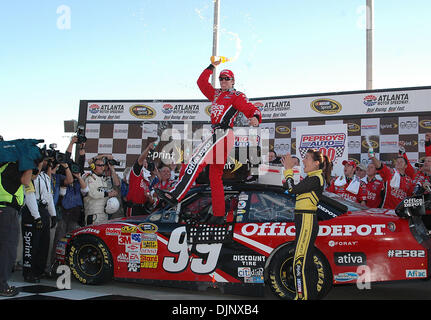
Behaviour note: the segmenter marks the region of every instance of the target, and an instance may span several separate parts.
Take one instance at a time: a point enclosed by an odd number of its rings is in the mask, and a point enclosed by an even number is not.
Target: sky
[[[78,119],[79,100],[184,99],[205,99],[195,84],[200,72],[209,65],[212,51],[213,1],[208,0],[0,0],[0,91],[1,101],[0,134],[7,140],[22,138],[45,139],[46,144],[56,143],[65,150],[71,135],[64,133],[63,120]],[[250,98],[359,90],[366,90],[366,55],[365,0],[220,0],[220,21],[219,54],[236,59],[223,65],[235,73],[236,80],[235,87]],[[430,86],[431,65],[429,61],[431,25],[431,0],[374,0],[374,64],[373,89],[421,86]]]

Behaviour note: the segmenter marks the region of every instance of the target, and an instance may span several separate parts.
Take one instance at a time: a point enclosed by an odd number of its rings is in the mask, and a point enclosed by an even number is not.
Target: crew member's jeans
[[[11,274],[16,258],[17,253],[18,237],[19,233],[18,212],[17,210],[11,207],[1,207],[0,210],[0,292],[6,289],[9,287],[7,282],[10,278]]]

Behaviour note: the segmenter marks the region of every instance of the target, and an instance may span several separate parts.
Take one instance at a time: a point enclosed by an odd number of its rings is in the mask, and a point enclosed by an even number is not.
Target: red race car
[[[58,244],[56,252],[59,262],[69,265],[73,274],[80,282],[88,284],[99,284],[112,279],[188,288],[219,287],[226,293],[256,295],[264,294],[264,285],[270,286],[274,294],[283,299],[292,299],[295,295],[292,267],[295,234],[294,217],[294,197],[285,193],[283,187],[257,184],[233,184],[225,186],[225,197],[227,212],[227,224],[219,226],[212,226],[204,223],[211,214],[211,192],[208,186],[202,186],[192,189],[187,197],[175,207],[167,207],[146,217],[134,217],[112,220],[107,223],[80,228],[69,234]],[[429,274],[429,252],[431,241],[423,212],[424,199],[420,197],[405,199],[396,210],[370,209],[342,199],[333,194],[324,193],[318,208],[320,230],[315,245],[314,261],[319,279],[318,284],[319,298],[323,298],[333,285],[428,278]]]

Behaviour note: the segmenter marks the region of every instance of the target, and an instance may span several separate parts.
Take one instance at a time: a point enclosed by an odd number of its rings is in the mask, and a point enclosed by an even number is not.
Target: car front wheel
[[[291,300],[295,298],[296,292],[293,271],[293,264],[295,249],[295,245],[287,245],[279,250],[274,256],[271,261],[268,268],[269,276],[269,284],[273,293],[281,299]],[[316,268],[317,276],[317,284],[316,288],[317,294],[317,299],[321,299],[325,297],[332,287],[332,274],[330,266],[324,255],[316,248],[313,257],[313,261]]]
[[[83,284],[99,284],[104,283],[112,279],[113,273],[113,264],[111,255],[105,243],[98,238],[90,235],[82,235],[73,240],[68,249],[68,263],[74,276]]]

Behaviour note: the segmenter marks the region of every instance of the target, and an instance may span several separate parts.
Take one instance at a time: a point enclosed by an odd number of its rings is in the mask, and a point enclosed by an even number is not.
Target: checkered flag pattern
[[[348,158],[359,163],[368,163],[368,149],[367,136],[377,157],[385,163],[391,165],[398,152],[398,142],[404,142],[407,155],[412,163],[419,161],[425,156],[425,132],[431,132],[431,111],[417,116],[397,116],[393,114],[380,117],[377,116],[347,119],[339,119],[332,117],[328,120],[318,120],[298,121],[290,120],[262,123],[261,128],[269,129],[269,147],[279,155],[283,155],[287,153],[296,154],[296,127],[303,126],[322,126],[327,124],[346,123],[348,128],[348,137],[344,147],[348,149]],[[121,162],[120,170],[132,165],[139,155],[151,141],[155,141],[160,134],[160,123],[121,123],[87,122],[86,127],[86,135],[88,139],[86,145],[86,159],[88,160],[98,154],[105,153],[111,154]],[[206,123],[194,122],[193,131],[210,125]],[[182,124],[169,124],[163,123],[163,128],[176,127],[181,131]],[[167,142],[161,141],[155,151],[159,151]],[[342,154],[342,147],[337,147],[336,154]]]

